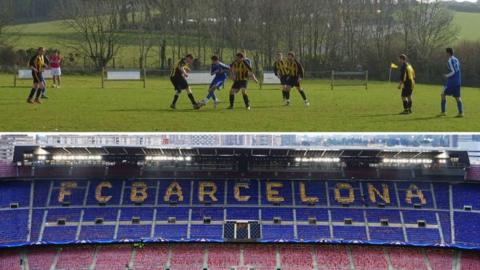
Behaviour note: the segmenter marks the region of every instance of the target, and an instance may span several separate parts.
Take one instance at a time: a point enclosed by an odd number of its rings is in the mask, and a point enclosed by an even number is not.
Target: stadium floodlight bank
[[[35,175],[37,169],[44,170],[51,166],[61,169],[63,176],[69,177],[76,172],[69,169],[77,166],[84,165],[102,168],[113,168],[127,166],[132,169],[133,174],[144,177],[147,173],[154,178],[181,172],[189,174],[196,172],[209,173],[211,178],[217,175],[237,173],[234,177],[241,174],[246,177],[264,175],[271,175],[277,178],[288,177],[296,174],[303,178],[304,174],[325,173],[331,178],[345,178],[351,170],[355,171],[360,169],[371,177],[380,175],[391,169],[404,172],[410,179],[413,174],[417,179],[443,176],[448,174],[449,179],[465,179],[465,169],[469,167],[469,160],[468,153],[463,151],[401,151],[362,149],[329,150],[327,149],[305,150],[285,148],[277,149],[249,148],[181,148],[175,149],[165,148],[112,147],[92,148],[17,146],[14,152],[14,163],[29,169],[27,175]],[[105,169],[101,172],[106,175],[111,173]]]
[[[14,83],[13,81],[14,87],[17,87],[17,82],[21,80],[33,80],[32,74],[32,70],[30,69],[16,69],[14,76]],[[53,77],[51,70],[48,69],[44,71],[43,74],[44,79],[52,79]]]
[[[146,88],[146,69],[136,70],[114,70],[116,69],[109,70],[105,68],[102,69],[101,78],[101,84],[102,88],[105,88],[105,85],[107,81],[139,81],[143,82],[143,88]]]
[[[368,91],[369,72],[367,71],[358,71],[350,72],[336,71],[332,70],[331,75],[331,90],[333,90],[337,87],[358,86],[364,86],[366,91],[367,89]]]

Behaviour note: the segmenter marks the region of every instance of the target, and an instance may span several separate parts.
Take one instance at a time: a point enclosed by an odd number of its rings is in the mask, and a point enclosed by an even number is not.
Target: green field
[[[480,25],[480,13],[457,12],[455,12],[454,23],[460,27],[460,32],[458,36],[459,40],[464,40],[475,41],[480,40],[480,32],[478,29],[478,25]]]
[[[83,37],[76,33],[62,21],[51,21],[49,22],[23,24],[7,27],[2,35],[5,36],[6,40],[16,49],[22,49],[37,48],[40,46],[46,47],[48,50],[59,49],[64,56],[77,53],[74,48],[78,45],[77,41]],[[115,57],[115,68],[125,68],[138,67],[140,54],[139,39],[135,33],[129,32],[123,32],[119,42],[120,48]],[[147,67],[159,67],[159,47],[162,42],[164,37],[157,34],[151,34],[148,39],[153,45],[149,52],[146,60]],[[74,57],[74,62],[70,62],[69,57],[66,57],[64,66],[71,66],[78,67],[83,65],[84,61],[83,57],[78,55]],[[187,48],[188,52],[195,52],[197,48],[191,37],[183,37],[182,40],[192,40],[190,47]],[[173,49],[171,45],[173,37],[166,36],[167,45],[166,48],[167,53],[171,53]],[[233,52],[229,49],[224,50],[225,55],[233,55]],[[213,54],[213,49],[207,50],[207,55]]]
[[[293,104],[289,107],[282,106],[281,92],[274,87],[261,90],[254,84],[250,93],[252,111],[245,111],[241,96],[237,96],[235,111],[227,110],[228,92],[223,89],[218,96],[223,102],[219,108],[215,110],[212,105],[199,111],[192,110],[186,95],[182,95],[176,112],[168,108],[174,93],[167,79],[156,78],[148,80],[147,89],[143,89],[140,82],[130,82],[126,83],[110,82],[105,89],[101,89],[99,77],[65,77],[63,89],[49,89],[50,99],[41,105],[32,105],[25,103],[30,81],[22,81],[20,87],[12,88],[12,76],[0,75],[0,130],[13,132],[28,131],[40,132],[45,131],[98,131],[112,132],[119,131],[194,131],[198,132],[243,131],[279,132],[324,131],[420,131],[424,132],[461,131],[468,132],[480,130],[480,89],[463,88],[466,114],[465,119],[455,119],[456,108],[454,100],[449,100],[449,117],[438,119],[440,86],[432,86],[418,85],[414,103],[415,114],[407,116],[397,115],[401,110],[401,101],[395,84],[381,83],[371,83],[368,92],[360,87],[341,88],[331,91],[327,82],[321,81],[306,81],[305,87],[312,104],[310,108],[305,107],[297,93],[292,94]],[[197,99],[203,98],[207,92],[205,86],[195,86],[193,91]]]

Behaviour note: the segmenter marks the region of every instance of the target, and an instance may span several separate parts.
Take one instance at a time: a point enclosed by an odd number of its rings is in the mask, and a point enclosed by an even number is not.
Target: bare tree
[[[6,42],[5,41],[4,33],[3,31],[5,27],[11,24],[13,16],[13,12],[14,2],[13,0],[2,0],[4,1],[0,1],[0,43]]]
[[[71,46],[85,56],[91,59],[96,68],[100,69],[107,66],[117,53],[121,46],[122,35],[118,30],[119,12],[120,6],[118,1],[114,0],[85,0],[75,2],[75,6],[62,10],[65,17],[65,24],[80,35]]]

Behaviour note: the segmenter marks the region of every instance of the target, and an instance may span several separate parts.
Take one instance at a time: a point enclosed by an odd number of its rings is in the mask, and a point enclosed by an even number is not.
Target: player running
[[[276,76],[280,79],[282,90],[283,100],[286,105],[287,100],[288,84],[289,75],[288,77],[289,72],[288,65],[287,61],[284,58],[282,53],[278,53],[277,55],[277,59],[274,64],[273,68],[275,76]]]
[[[310,103],[307,98],[304,90],[301,86],[301,82],[304,77],[304,69],[300,62],[296,58],[295,53],[289,51],[288,55],[288,59],[287,63],[289,74],[286,97],[286,106],[290,105],[290,93],[291,89],[295,87],[298,91],[302,97],[304,102],[305,106],[310,106]]]
[[[258,81],[248,61],[247,62],[243,53],[239,53],[236,55],[236,59],[231,65],[231,71],[234,82],[232,88],[230,92],[230,105],[228,109],[233,109],[234,105],[235,95],[241,91],[243,96],[244,102],[247,110],[251,109],[250,103],[247,91],[249,77],[251,76],[254,81],[258,84]]]
[[[441,95],[441,117],[446,116],[446,101],[447,103],[446,96],[452,96],[456,99],[458,112],[457,118],[464,118],[463,103],[461,97],[461,72],[460,63],[458,59],[454,55],[454,50],[451,48],[447,48],[446,51],[448,58],[449,56],[448,63],[448,69],[449,73],[445,75],[447,82]]]
[[[190,100],[194,109],[198,109],[199,107],[194,97],[191,89],[186,79],[188,77],[189,67],[193,62],[193,55],[188,54],[177,63],[173,68],[171,72],[170,79],[173,85],[176,92],[173,99],[172,103],[170,107],[172,109],[176,109],[176,104],[180,95],[184,90],[187,91]]]
[[[404,110],[399,114],[406,115],[411,114],[412,110],[413,102],[412,97],[415,86],[415,73],[414,69],[410,63],[408,63],[406,54],[399,55],[400,69],[400,82],[398,88],[400,90],[402,90],[401,95]]]
[[[27,102],[31,104],[38,103],[36,104],[41,104],[40,97],[44,88],[43,82],[44,84],[43,72],[46,67],[45,56],[45,48],[41,47],[37,49],[37,54],[30,59],[29,64],[30,68],[32,71],[33,85],[30,93],[28,97]]]
[[[220,89],[224,87],[225,82],[228,78],[228,72],[230,69],[230,67],[222,62],[220,60],[218,56],[214,55],[211,59],[212,60],[211,71],[211,75],[215,76],[211,83],[209,88],[209,92],[207,96],[204,100],[200,101],[198,105],[201,107],[206,106],[211,99],[213,99],[215,107],[216,108],[218,104],[218,100],[215,94],[215,91]]]

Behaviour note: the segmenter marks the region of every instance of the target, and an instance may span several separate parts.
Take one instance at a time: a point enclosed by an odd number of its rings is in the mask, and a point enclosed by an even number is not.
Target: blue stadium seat
[[[164,239],[180,241],[197,240],[223,241],[223,225],[226,220],[240,220],[259,221],[262,229],[262,241],[315,241],[326,240],[365,241],[393,243],[407,241],[413,244],[430,245],[449,244],[480,248],[480,215],[477,211],[480,207],[480,185],[471,183],[422,182],[398,181],[394,182],[376,181],[288,181],[284,180],[272,181],[270,198],[284,198],[276,204],[269,201],[266,193],[267,181],[250,180],[244,181],[230,181],[214,180],[218,202],[200,203],[198,191],[199,180],[177,180],[183,199],[171,194],[170,201],[165,201],[165,192],[174,180],[78,180],[61,195],[62,180],[21,180],[0,181],[0,246],[15,243],[32,243],[40,241],[54,243],[78,241],[110,241],[151,239],[152,233],[154,240]],[[372,189],[369,193],[369,182],[375,187],[375,199],[379,201],[382,184],[388,187],[390,203],[382,206],[372,202]],[[131,191],[134,182],[145,182],[146,196],[141,191],[138,195],[146,199],[140,205],[132,201]],[[315,204],[302,203],[301,194],[305,197],[317,197],[319,201]],[[252,196],[247,202],[237,202],[239,196]],[[347,204],[335,200],[336,194],[345,200],[354,199]],[[242,185],[241,194],[235,194],[234,187],[238,184]],[[407,191],[413,185],[417,186],[419,191]],[[339,184],[342,188],[339,194],[335,189]],[[58,201],[63,196],[68,205]],[[99,204],[99,199],[107,200],[106,204]],[[452,228],[451,204],[454,212]],[[450,190],[452,190],[452,205],[450,201]],[[353,197],[350,193],[350,186],[353,190]],[[258,203],[259,193],[262,199]],[[327,197],[326,185],[329,189]],[[411,201],[406,200],[411,195]]]
[[[15,181],[0,181],[0,189],[1,193],[0,200],[0,208],[10,208],[10,203],[17,203],[19,207],[29,207],[30,198],[31,182]]]
[[[28,229],[28,210],[17,210],[13,211],[0,211],[0,241],[4,243],[21,243],[27,241]]]

